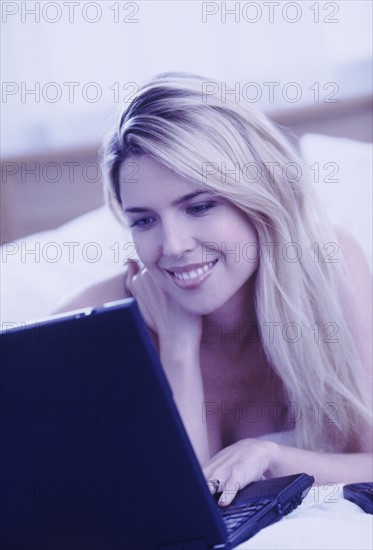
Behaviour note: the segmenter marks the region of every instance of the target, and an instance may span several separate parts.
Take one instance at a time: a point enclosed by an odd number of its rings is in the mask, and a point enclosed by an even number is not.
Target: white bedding
[[[236,547],[242,550],[362,550],[371,550],[373,546],[373,516],[366,513],[353,503],[343,498],[342,484],[330,484],[323,486],[313,486],[301,506],[280,521],[262,530],[250,540]]]
[[[72,291],[116,274],[123,268],[123,262],[134,249],[129,244],[131,240],[128,230],[121,227],[107,207],[101,207],[70,222],[56,229],[35,234],[2,246],[1,309],[1,322],[19,323],[45,317],[55,310],[58,302]],[[26,253],[33,250],[37,253]]]

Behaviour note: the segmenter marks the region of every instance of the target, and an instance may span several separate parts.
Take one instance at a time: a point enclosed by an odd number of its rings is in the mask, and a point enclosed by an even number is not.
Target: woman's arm
[[[51,314],[57,314],[84,308],[89,307],[96,307],[108,302],[123,299],[129,297],[129,295],[126,291],[124,283],[125,279],[125,273],[123,273],[84,288],[80,288],[61,300]]]
[[[323,453],[306,450],[283,445],[279,445],[275,451],[271,462],[270,477],[278,477],[299,471],[300,467],[304,471],[313,475],[317,483],[351,483],[365,481],[373,481],[373,454],[369,452],[359,453]]]
[[[203,384],[199,358],[202,333],[202,318],[186,311],[153,281],[146,269],[136,262],[129,262],[128,267],[128,273],[126,283],[131,295],[135,297],[144,320],[155,336],[160,356],[161,362],[172,390],[175,401],[190,439],[200,463],[204,463],[210,456],[207,428],[202,419],[202,404],[204,400]]]
[[[222,494],[218,504],[225,506],[230,504],[238,490],[243,489],[247,484],[260,479],[264,476],[269,479],[304,472],[314,476],[316,483],[348,483],[373,481],[373,464],[372,453],[352,453],[348,454],[316,452],[278,444],[270,441],[262,441],[255,439],[244,439],[222,450],[204,465],[204,473],[207,480],[212,479],[220,479],[220,488]]]
[[[199,348],[193,348],[187,340],[183,341],[182,339],[178,342],[176,341],[171,344],[160,345],[160,358],[168,380],[173,392],[173,396],[177,405],[180,414],[192,445],[199,461],[202,465],[210,457],[207,428],[207,426],[202,417],[202,405],[204,401],[203,383],[201,374],[199,356]]]

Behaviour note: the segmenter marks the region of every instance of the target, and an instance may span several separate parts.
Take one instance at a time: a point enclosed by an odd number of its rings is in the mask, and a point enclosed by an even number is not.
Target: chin
[[[195,315],[201,315],[199,316],[207,315],[211,314],[220,308],[224,303],[222,300],[216,301],[217,300],[205,301],[199,300],[193,301],[195,300],[190,300],[185,303],[179,302],[182,307],[188,312]]]

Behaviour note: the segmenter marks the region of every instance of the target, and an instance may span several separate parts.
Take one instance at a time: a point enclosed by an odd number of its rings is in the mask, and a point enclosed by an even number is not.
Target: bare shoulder
[[[364,253],[359,243],[349,232],[342,228],[336,227],[335,229],[339,244],[341,256],[345,266],[346,274],[350,284],[358,308],[367,315],[365,323],[371,318],[372,299],[372,273]]]
[[[342,228],[336,227],[335,229],[340,249],[342,259],[344,263],[347,277],[351,286],[354,297],[357,302],[356,305],[364,311],[370,312],[372,304],[372,274],[367,260],[359,243],[349,232]]]
[[[339,227],[335,227],[335,231],[338,238],[338,242],[347,270],[348,274],[355,276],[353,277],[360,276],[365,277],[369,275],[371,279],[371,272],[367,260],[361,247],[357,240],[346,229]]]
[[[125,274],[123,271],[123,273],[96,283],[87,287],[78,289],[59,302],[52,313],[55,314],[70,311],[87,307],[95,307],[107,302],[123,299],[129,296],[124,286]]]
[[[351,314],[350,325],[364,363],[367,365],[368,371],[372,370],[372,352],[371,348],[372,338],[372,274],[369,265],[362,249],[357,240],[347,231],[341,228],[335,228],[339,243],[340,249],[345,266],[346,274],[350,284],[352,293],[353,301]]]

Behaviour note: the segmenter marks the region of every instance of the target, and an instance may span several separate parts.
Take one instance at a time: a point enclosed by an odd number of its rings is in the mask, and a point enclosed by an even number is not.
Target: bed
[[[2,163],[1,264],[1,327],[15,326],[48,316],[70,292],[120,272],[124,261],[134,254],[128,229],[121,227],[103,203],[102,185],[97,163],[97,147],[71,151],[58,151],[33,158],[7,159]],[[371,97],[363,97],[334,104],[320,104],[270,115],[287,133],[304,158],[306,168],[312,171],[314,183],[333,222],[348,229],[356,237],[364,251],[368,262],[372,266],[372,220],[371,215],[372,193],[372,130]],[[354,504],[343,499],[342,486],[331,481],[326,485],[313,487],[302,506],[282,521],[262,531],[251,540],[238,547],[242,549],[313,549],[358,550],[372,548],[373,533],[372,516],[366,514]]]

